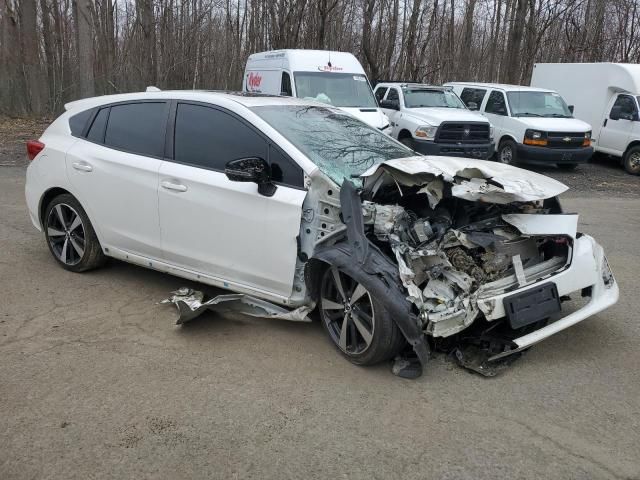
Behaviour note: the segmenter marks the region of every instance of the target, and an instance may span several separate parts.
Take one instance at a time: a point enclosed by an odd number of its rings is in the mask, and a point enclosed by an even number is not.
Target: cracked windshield
[[[571,118],[572,115],[568,107],[560,95],[556,93],[550,92],[522,91],[524,92],[509,92],[507,95],[512,114],[514,117],[542,117]]]
[[[294,74],[297,97],[317,101],[338,107],[369,108],[378,108],[377,104],[365,75],[357,74],[314,72],[295,72]]]
[[[389,160],[414,156],[414,152],[393,140],[384,134],[347,114],[333,109],[313,106],[259,106],[251,109],[267,122],[314,162],[320,169],[340,186],[345,179],[351,179],[361,174],[373,165]]]

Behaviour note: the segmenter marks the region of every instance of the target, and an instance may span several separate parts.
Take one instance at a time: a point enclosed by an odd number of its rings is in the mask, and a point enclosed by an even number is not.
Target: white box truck
[[[619,158],[627,172],[640,176],[640,65],[634,64],[599,63],[535,63],[530,85],[553,89],[562,95],[573,110],[574,116],[592,125],[592,140],[595,151],[611,155]]]
[[[243,91],[295,97],[316,100],[342,109],[387,134],[391,133],[389,120],[379,107],[368,79],[363,68],[354,55],[344,52],[317,50],[287,49],[256,53],[249,56],[245,69],[242,87]]]

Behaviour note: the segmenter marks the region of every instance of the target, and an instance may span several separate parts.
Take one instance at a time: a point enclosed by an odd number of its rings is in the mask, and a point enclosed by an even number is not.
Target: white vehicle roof
[[[180,99],[207,102],[223,99],[230,100],[247,107],[270,105],[314,105],[326,107],[332,106],[317,102],[290,97],[244,92],[196,90],[173,90],[161,91],[151,91],[99,96],[73,101],[65,104],[65,111],[80,110],[111,103],[137,100],[168,99]]]
[[[258,69],[282,68],[290,70],[291,72],[302,71],[322,71],[340,73],[351,73],[366,74],[360,63],[353,54],[345,52],[322,50],[284,49],[278,50],[255,53],[249,56],[246,66],[247,70]]]
[[[515,85],[494,83],[485,83],[463,82],[447,82],[444,86],[463,86],[492,89],[500,90],[505,92],[514,91],[534,91],[547,92],[556,93],[552,90],[528,86]]]
[[[544,80],[544,76],[554,71],[562,74],[575,75],[584,79],[584,83],[599,83],[599,86],[608,88],[617,93],[622,92],[626,92],[634,94],[640,94],[640,64],[611,63],[535,63],[532,82],[536,81],[540,82]]]
[[[391,87],[412,88],[410,87],[419,88],[431,89],[442,90],[449,90],[452,88],[449,86],[441,86],[422,83],[412,82],[380,82],[376,85],[376,89],[378,86],[387,87]]]

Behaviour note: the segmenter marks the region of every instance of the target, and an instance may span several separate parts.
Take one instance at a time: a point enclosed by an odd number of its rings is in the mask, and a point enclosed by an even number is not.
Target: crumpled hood
[[[440,125],[443,121],[452,122],[479,122],[488,123],[488,120],[480,114],[463,108],[426,107],[422,108],[410,108],[403,111],[403,115],[407,115],[435,126]]]
[[[520,168],[495,162],[462,158],[434,156],[417,156],[391,160],[373,166],[362,174],[365,195],[373,197],[381,186],[396,184],[401,189],[400,185],[409,186],[426,186],[419,192],[427,194],[432,209],[443,198],[444,182],[452,184],[451,191],[452,196],[467,200],[501,204],[536,201],[554,197],[568,190],[567,186],[551,178]]]

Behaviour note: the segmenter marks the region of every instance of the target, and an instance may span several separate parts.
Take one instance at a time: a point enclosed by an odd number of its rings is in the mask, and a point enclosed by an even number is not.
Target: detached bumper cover
[[[526,145],[522,144],[517,144],[517,156],[519,161],[535,164],[579,164],[589,162],[593,154],[593,147],[589,147],[565,149],[544,147]]]
[[[553,322],[546,326],[512,341],[518,347],[490,358],[489,360],[494,360],[525,349],[608,308],[616,303],[619,297],[619,287],[609,268],[603,249],[593,238],[587,235],[583,235],[574,242],[575,249],[571,265],[560,273],[541,282],[552,282],[556,284],[560,295],[579,294],[585,289],[589,289],[591,293],[589,302],[581,308]],[[488,320],[495,320],[505,316],[503,298],[515,292],[477,301],[480,309],[484,311]],[[523,288],[517,291],[525,291],[531,286]]]
[[[494,153],[494,143],[476,144],[456,144],[436,143],[432,141],[421,140],[413,138],[414,146],[416,151],[425,155],[447,156],[472,158],[481,159],[489,159]]]

